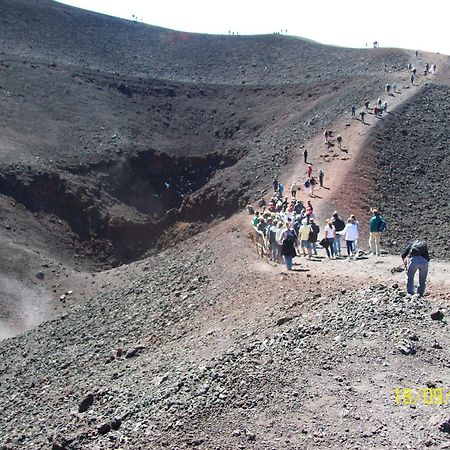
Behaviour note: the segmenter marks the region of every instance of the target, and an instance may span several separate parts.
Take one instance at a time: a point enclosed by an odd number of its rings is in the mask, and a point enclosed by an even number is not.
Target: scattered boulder
[[[78,409],[79,413],[83,413],[87,411],[93,404],[94,402],[94,395],[91,393],[90,392],[80,403]]]
[[[444,313],[440,310],[438,309],[434,311],[430,314],[430,316],[432,320],[443,320],[444,316]]]

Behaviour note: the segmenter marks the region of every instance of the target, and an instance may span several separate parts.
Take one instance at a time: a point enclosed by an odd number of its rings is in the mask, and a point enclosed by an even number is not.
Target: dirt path
[[[359,170],[355,164],[363,154],[365,141],[374,128],[385,120],[386,113],[376,118],[372,110],[366,111],[363,105],[357,105],[356,119],[352,119],[350,111],[332,125],[333,137],[330,141],[335,145],[328,150],[323,135],[318,135],[306,142],[297,149],[297,155],[290,165],[281,179],[285,186],[285,192],[290,198],[290,186],[295,179],[301,187],[307,178],[303,152],[306,147],[308,154],[308,162],[313,164],[314,174],[318,174],[319,168],[325,172],[324,187],[316,189],[314,198],[310,198],[304,191],[299,191],[297,197],[304,201],[311,199],[317,222],[323,232],[324,221],[338,205],[347,205],[339,209],[343,217],[353,213],[357,195],[353,192],[349,192],[346,180]],[[367,283],[397,283],[401,285],[405,283],[405,273],[391,270],[401,266],[401,261],[398,255],[389,255],[385,254],[381,257],[367,257],[349,262],[345,260],[336,261],[326,259],[324,250],[319,250],[319,258],[311,261],[301,257],[294,258],[294,268],[308,270],[311,276],[320,280],[337,275],[351,282],[353,280],[356,286],[361,286]],[[420,90],[425,83],[444,77],[449,68],[443,68],[439,74],[427,77],[419,76],[412,87],[409,78],[411,73],[405,72],[398,74],[395,80],[397,85],[395,93],[388,94],[380,89],[380,100],[388,102],[388,114],[396,114],[399,107]],[[429,272],[427,294],[450,299],[450,263],[433,260]],[[268,268],[257,259],[256,264],[257,270],[265,272]],[[244,227],[248,227],[248,216],[242,215],[240,222]],[[340,134],[343,138],[342,149],[338,149],[336,138]],[[284,265],[273,265],[273,270],[285,272]],[[359,113],[363,109],[366,113],[364,123],[359,119]],[[358,244],[359,248],[367,249],[366,238]],[[370,99],[371,109],[378,99]],[[361,225],[366,227],[365,220],[361,220]],[[299,276],[294,271],[293,276]]]

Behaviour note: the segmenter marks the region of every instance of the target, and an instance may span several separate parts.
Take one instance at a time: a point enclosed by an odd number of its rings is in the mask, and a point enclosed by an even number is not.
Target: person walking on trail
[[[369,110],[370,101],[366,99],[365,102],[365,106],[366,110]]]
[[[380,245],[381,237],[381,233],[385,230],[386,226],[385,222],[378,209],[374,208],[372,211],[373,215],[369,222],[369,247],[372,255],[381,256]]]
[[[310,246],[314,256],[317,256],[317,241],[320,230],[320,228],[315,222],[314,218],[310,218],[310,223],[311,231],[309,237]]]
[[[289,222],[286,222],[286,230],[282,233],[281,237],[282,245],[281,253],[284,258],[286,267],[288,271],[292,270],[292,265],[293,259],[297,254],[295,248],[297,241],[297,237]]]
[[[357,227],[358,233],[358,237],[361,231],[361,227],[359,222],[356,218],[355,215],[352,214],[350,217],[356,225]],[[356,253],[358,244],[358,240],[357,238],[354,242],[354,253]]]
[[[267,233],[269,245],[270,246],[271,258],[273,262],[278,262],[279,258],[279,246],[277,241],[276,236],[278,229],[278,222],[276,219],[268,229]]]
[[[308,178],[310,178],[312,174],[313,169],[311,164],[308,164],[307,173]]]
[[[365,118],[365,114],[367,114],[363,111],[361,111],[360,114],[361,122],[364,123],[365,123],[364,118]]]
[[[310,183],[310,196],[313,197],[314,197],[314,191],[317,184],[317,182],[314,177],[311,177],[309,181]]]
[[[278,185],[278,191],[281,197],[283,196],[284,189],[284,185],[283,184],[279,182]]]
[[[327,143],[328,141],[329,134],[327,129],[324,133],[325,142]]]
[[[411,74],[410,81],[411,79],[411,84],[414,85],[415,75],[413,74]]]
[[[307,179],[304,184],[305,193],[308,195],[310,195],[310,181],[311,180]]]
[[[341,255],[341,236],[339,232],[343,231],[345,227],[345,223],[339,215],[337,211],[335,211],[332,216],[331,221],[331,222],[334,227],[336,232],[334,242],[334,251],[335,255],[340,257]]]
[[[320,168],[319,173],[319,183],[321,187],[323,187],[324,177],[324,173]]]
[[[357,107],[353,106],[351,108],[351,116],[352,118],[356,118],[356,108]]]
[[[379,105],[375,104],[373,109],[375,117],[376,116],[378,116],[378,106]]]
[[[342,145],[342,139],[341,135],[338,135],[337,138],[338,148],[341,149]]]
[[[388,105],[387,101],[384,101],[383,108],[386,113],[387,111]]]
[[[354,256],[355,252],[354,242],[358,239],[359,235],[357,226],[354,222],[352,218],[349,218],[343,230],[339,232],[336,232],[340,235],[343,235],[346,241],[347,256],[349,260]]]
[[[307,164],[308,152],[306,148],[305,148],[303,153],[304,159],[304,163]]]
[[[294,199],[296,198],[296,194],[298,189],[298,185],[295,179],[292,183],[291,188],[291,194]]]
[[[282,242],[282,235],[287,228],[285,226],[283,221],[281,220],[279,220],[278,224],[278,228],[276,232],[276,240],[278,244],[278,262],[282,261],[281,260]]]
[[[314,210],[311,201],[308,200],[306,206],[306,210],[305,210],[308,221],[311,217],[314,217]]]
[[[322,246],[325,248],[327,255],[328,258],[332,258],[334,259],[335,252],[334,251],[334,242],[336,234],[336,231],[330,219],[326,219],[326,224],[324,230],[324,241],[322,241]]]
[[[401,254],[405,267],[407,276],[407,292],[412,295],[415,293],[414,284],[414,278],[417,271],[419,272],[419,284],[417,288],[417,292],[420,296],[424,295],[429,265],[430,258],[426,241],[415,240],[415,241],[408,243]]]
[[[307,219],[303,219],[302,224],[299,230],[299,239],[300,241],[303,254],[304,257],[308,256],[310,259],[312,256],[311,245],[309,240],[311,231],[312,231]]]
[[[272,184],[273,182],[273,188],[274,192],[277,192],[278,190],[279,183],[277,177],[274,177]]]

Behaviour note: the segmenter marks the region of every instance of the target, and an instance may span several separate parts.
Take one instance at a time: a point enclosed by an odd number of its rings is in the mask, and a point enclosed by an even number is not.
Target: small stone
[[[98,428],[98,434],[103,435],[104,435],[111,431],[111,425],[108,423],[106,423],[102,425]]]
[[[78,409],[79,413],[82,413],[87,411],[92,405],[94,401],[94,395],[91,393],[90,392],[80,403]]]
[[[443,312],[439,310],[434,310],[430,315],[431,319],[434,320],[442,320],[444,318],[444,314]]]
[[[279,326],[283,325],[288,322],[292,320],[292,317],[283,317],[279,319],[278,318],[277,325]]]

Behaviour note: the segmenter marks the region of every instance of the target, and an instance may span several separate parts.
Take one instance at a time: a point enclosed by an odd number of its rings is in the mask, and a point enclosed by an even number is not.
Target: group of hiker
[[[251,205],[247,206],[248,212],[253,215],[252,223],[256,236],[257,244],[272,262],[285,264],[288,271],[292,270],[294,257],[340,259],[344,259],[343,247],[345,247],[346,259],[350,261],[365,256],[364,250],[358,250],[358,243],[362,231],[360,222],[351,214],[345,221],[336,210],[335,212],[321,224],[315,216],[311,199],[303,203],[298,192],[304,190],[306,196],[313,197],[318,184],[313,173],[313,165],[308,160],[308,153],[305,148],[303,154],[306,167],[306,179],[303,184],[294,179],[290,187],[291,201],[285,194],[285,186],[275,177],[272,182],[273,192],[268,203],[262,197],[258,204],[261,210],[255,212]],[[423,241],[413,241],[407,245],[401,255],[404,262],[407,275],[407,293],[424,295],[429,259],[427,244]],[[381,237],[386,228],[386,222],[378,209],[372,208],[368,226],[370,256],[381,256]],[[369,99],[364,102],[365,110],[360,112],[361,121],[364,122],[365,111],[373,110],[375,116],[387,112],[388,103],[379,98],[371,109]],[[326,145],[331,146],[334,136],[332,131],[326,129],[324,136]],[[324,171],[318,170],[319,186],[324,187]],[[416,292],[414,286],[414,275],[419,271],[419,285]],[[396,84],[385,84],[385,91],[389,94],[391,89],[396,90]],[[336,138],[338,148],[342,148],[343,139],[339,134]],[[352,106],[352,118],[356,118],[356,107]],[[325,250],[325,256],[319,256],[319,250]]]
[[[261,238],[266,253],[273,262],[281,262],[283,258],[288,270],[292,270],[292,258],[299,255],[310,258],[318,256],[318,248],[324,248],[327,258],[334,259],[343,257],[342,246],[342,240],[345,240],[346,255],[349,260],[357,256],[357,245],[362,226],[353,214],[345,222],[336,210],[330,218],[324,221],[322,238],[320,241],[320,226],[316,220],[312,203],[309,199],[305,204],[293,194],[291,201],[287,197],[283,197],[283,191],[279,189],[279,184],[267,205],[261,205],[262,210],[254,212],[252,223],[256,232]],[[380,246],[381,234],[386,229],[386,223],[378,210],[372,209],[373,216],[369,223],[369,246],[372,254],[380,256],[381,252]]]
[[[325,249],[327,259],[343,259],[343,241],[345,241],[346,257],[349,261],[365,254],[362,250],[358,251],[358,242],[361,232],[361,225],[353,214],[345,222],[337,211],[324,221],[323,234],[316,220],[312,203],[308,200],[305,205],[294,195],[290,202],[287,197],[283,197],[283,191],[279,189],[279,181],[277,189],[272,196],[268,205],[263,205],[261,211],[252,211],[250,204],[248,208],[253,214],[252,224],[256,234],[260,237],[264,252],[270,260],[276,263],[284,262],[288,271],[292,270],[294,257],[305,257],[309,259],[319,257],[318,250]],[[422,296],[425,290],[425,284],[428,271],[428,264],[430,259],[426,242],[422,241],[413,241],[406,246],[401,255],[404,262],[407,275],[407,293],[412,294],[417,293]],[[378,209],[373,207],[368,225],[370,256],[381,256],[381,237],[386,228],[386,222]],[[414,275],[419,271],[419,285],[416,292],[414,286]]]

